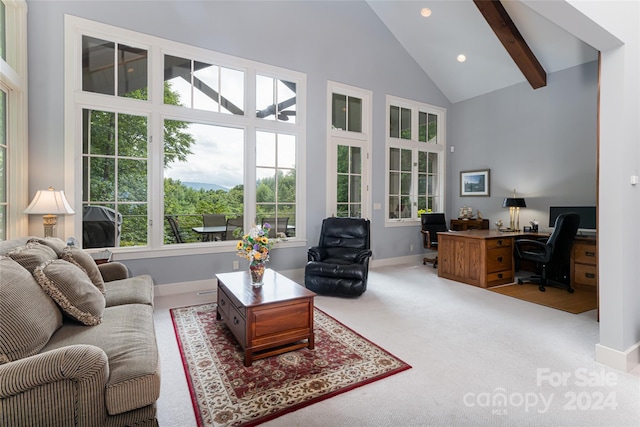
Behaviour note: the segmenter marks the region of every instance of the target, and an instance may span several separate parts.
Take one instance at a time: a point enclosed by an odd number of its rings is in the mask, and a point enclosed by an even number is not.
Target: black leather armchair
[[[319,242],[317,246],[308,249],[308,262],[305,269],[305,287],[319,294],[343,296],[359,296],[366,291],[369,259],[372,254],[370,247],[370,221],[362,218],[331,218],[323,219]]]
[[[580,214],[570,212],[561,214],[557,217],[553,232],[546,242],[528,239],[520,239],[515,241],[515,257],[535,262],[541,267],[541,275],[518,280],[518,284],[529,283],[535,283],[539,285],[539,291],[545,292],[545,286],[552,286],[566,288],[570,294],[575,290],[571,287],[569,267],[572,245],[580,223]]]

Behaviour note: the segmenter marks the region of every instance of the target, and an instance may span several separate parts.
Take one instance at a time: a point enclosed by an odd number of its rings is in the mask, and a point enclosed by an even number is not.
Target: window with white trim
[[[7,134],[7,92],[0,84],[0,240],[5,240],[7,237],[7,209],[8,205],[7,194],[7,153],[8,149]],[[0,6],[4,9],[3,5]]]
[[[239,234],[228,229],[245,229],[267,217],[288,218],[286,236],[295,238],[301,216],[301,174],[296,170],[304,153],[304,104],[307,77],[303,74],[78,18],[66,16],[67,37],[82,48],[71,50],[66,64],[75,64],[65,71],[76,86],[68,89],[66,107],[75,120],[68,122],[67,139],[71,151],[80,153],[82,164],[73,164],[72,171],[81,178],[75,189],[81,201],[83,247],[152,247],[205,243],[233,250]],[[102,237],[90,211],[98,211],[107,226]],[[215,215],[217,225],[205,223]]]
[[[387,96],[387,167],[386,184],[387,189],[386,210],[386,219],[388,224],[419,220],[420,214],[430,212],[443,212],[444,205],[445,127],[445,109],[443,108],[399,98]]]
[[[370,151],[372,134],[371,130],[372,92],[363,89],[329,81],[328,88],[329,123],[328,128],[328,164],[327,215],[341,217],[359,217],[368,218],[370,214],[370,180],[371,160],[369,155]]]
[[[5,1],[0,0],[0,240],[27,234],[28,221],[23,211],[28,204],[27,149],[27,55],[26,30],[27,26],[27,6],[25,0]]]

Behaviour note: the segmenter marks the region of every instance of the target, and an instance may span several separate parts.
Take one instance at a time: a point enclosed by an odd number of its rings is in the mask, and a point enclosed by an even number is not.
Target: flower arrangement
[[[253,226],[248,233],[242,236],[236,247],[237,251],[237,255],[246,259],[252,263],[259,262],[266,262],[269,258],[269,251],[272,246],[272,242],[268,239],[268,234],[271,227],[267,222],[261,226]]]

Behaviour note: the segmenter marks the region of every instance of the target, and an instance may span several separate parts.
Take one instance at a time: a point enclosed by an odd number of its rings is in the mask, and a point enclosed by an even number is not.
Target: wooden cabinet
[[[462,231],[474,229],[489,229],[489,219],[450,219],[450,229],[456,231]]]
[[[244,351],[244,364],[249,367],[254,360],[305,347],[314,348],[313,314],[314,310],[314,293],[274,271],[267,268],[264,278],[265,285],[257,289],[251,286],[249,272],[224,273],[216,275],[218,281],[217,304],[217,319],[225,322]]]
[[[485,288],[514,282],[513,245],[513,237],[497,231],[477,230],[464,232],[438,233],[439,240],[438,247],[438,276]]]
[[[577,237],[574,241],[571,258],[571,269],[570,273],[572,286],[579,285],[584,285],[597,287],[598,282],[597,269],[597,252],[596,239]]]

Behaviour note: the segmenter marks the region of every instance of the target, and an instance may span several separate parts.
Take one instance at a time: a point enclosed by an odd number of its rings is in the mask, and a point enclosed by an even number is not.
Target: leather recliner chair
[[[319,244],[308,249],[308,262],[305,269],[305,287],[319,294],[342,296],[359,296],[366,291],[369,259],[372,254],[370,247],[370,221],[362,218],[339,218],[333,217],[324,219],[321,230]]]

